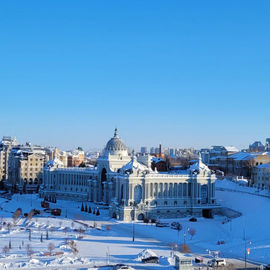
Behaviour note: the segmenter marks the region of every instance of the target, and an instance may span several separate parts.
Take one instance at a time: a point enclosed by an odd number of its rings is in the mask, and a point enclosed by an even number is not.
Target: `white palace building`
[[[63,199],[104,203],[109,205],[110,213],[111,216],[119,219],[128,221],[136,219],[141,220],[145,218],[170,218],[181,217],[189,215],[210,217],[213,209],[217,208],[215,197],[215,185],[216,177],[206,165],[202,163],[201,158],[186,171],[176,172],[161,172],[153,171],[148,159],[128,155],[128,149],[118,135],[117,129],[115,129],[114,137],[109,140],[104,150],[97,160],[97,166],[92,168],[65,168],[61,161],[55,159],[48,162],[44,168],[43,185],[40,190],[41,197],[50,196]]]

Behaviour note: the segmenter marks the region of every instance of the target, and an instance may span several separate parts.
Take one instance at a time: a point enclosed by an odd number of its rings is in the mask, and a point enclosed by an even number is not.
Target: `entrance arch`
[[[145,214],[141,213],[139,214],[137,219],[140,220],[144,220],[144,215]]]

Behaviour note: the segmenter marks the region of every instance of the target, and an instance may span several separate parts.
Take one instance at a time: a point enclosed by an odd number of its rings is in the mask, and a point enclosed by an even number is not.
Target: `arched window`
[[[157,197],[158,193],[158,185],[156,182],[154,185],[155,189],[154,187],[154,196]]]
[[[168,185],[169,184],[165,183],[164,190],[164,197],[167,197],[168,195]]]
[[[172,197],[173,195],[173,185],[171,182],[169,185],[169,197]]]
[[[163,195],[163,185],[161,182],[160,185],[159,190],[160,188],[159,193],[159,197],[162,197]]]
[[[174,187],[174,196],[176,199],[177,195],[177,190],[178,192],[177,188],[177,184],[175,182]]]
[[[153,184],[151,182],[150,187],[150,196],[153,197]]]

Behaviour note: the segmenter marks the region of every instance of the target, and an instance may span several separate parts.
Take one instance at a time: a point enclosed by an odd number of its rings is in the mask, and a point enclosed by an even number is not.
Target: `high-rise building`
[[[150,153],[151,155],[155,154],[155,148],[153,147],[150,148]]]
[[[142,154],[146,154],[148,151],[146,146],[142,146],[141,148],[141,152]]]
[[[169,150],[169,154],[170,156],[174,156],[175,154],[175,149],[171,148]]]

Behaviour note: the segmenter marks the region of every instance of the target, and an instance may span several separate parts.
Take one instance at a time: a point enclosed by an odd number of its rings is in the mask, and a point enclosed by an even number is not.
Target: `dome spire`
[[[118,133],[118,129],[116,127],[114,133],[114,138],[119,138]]]

